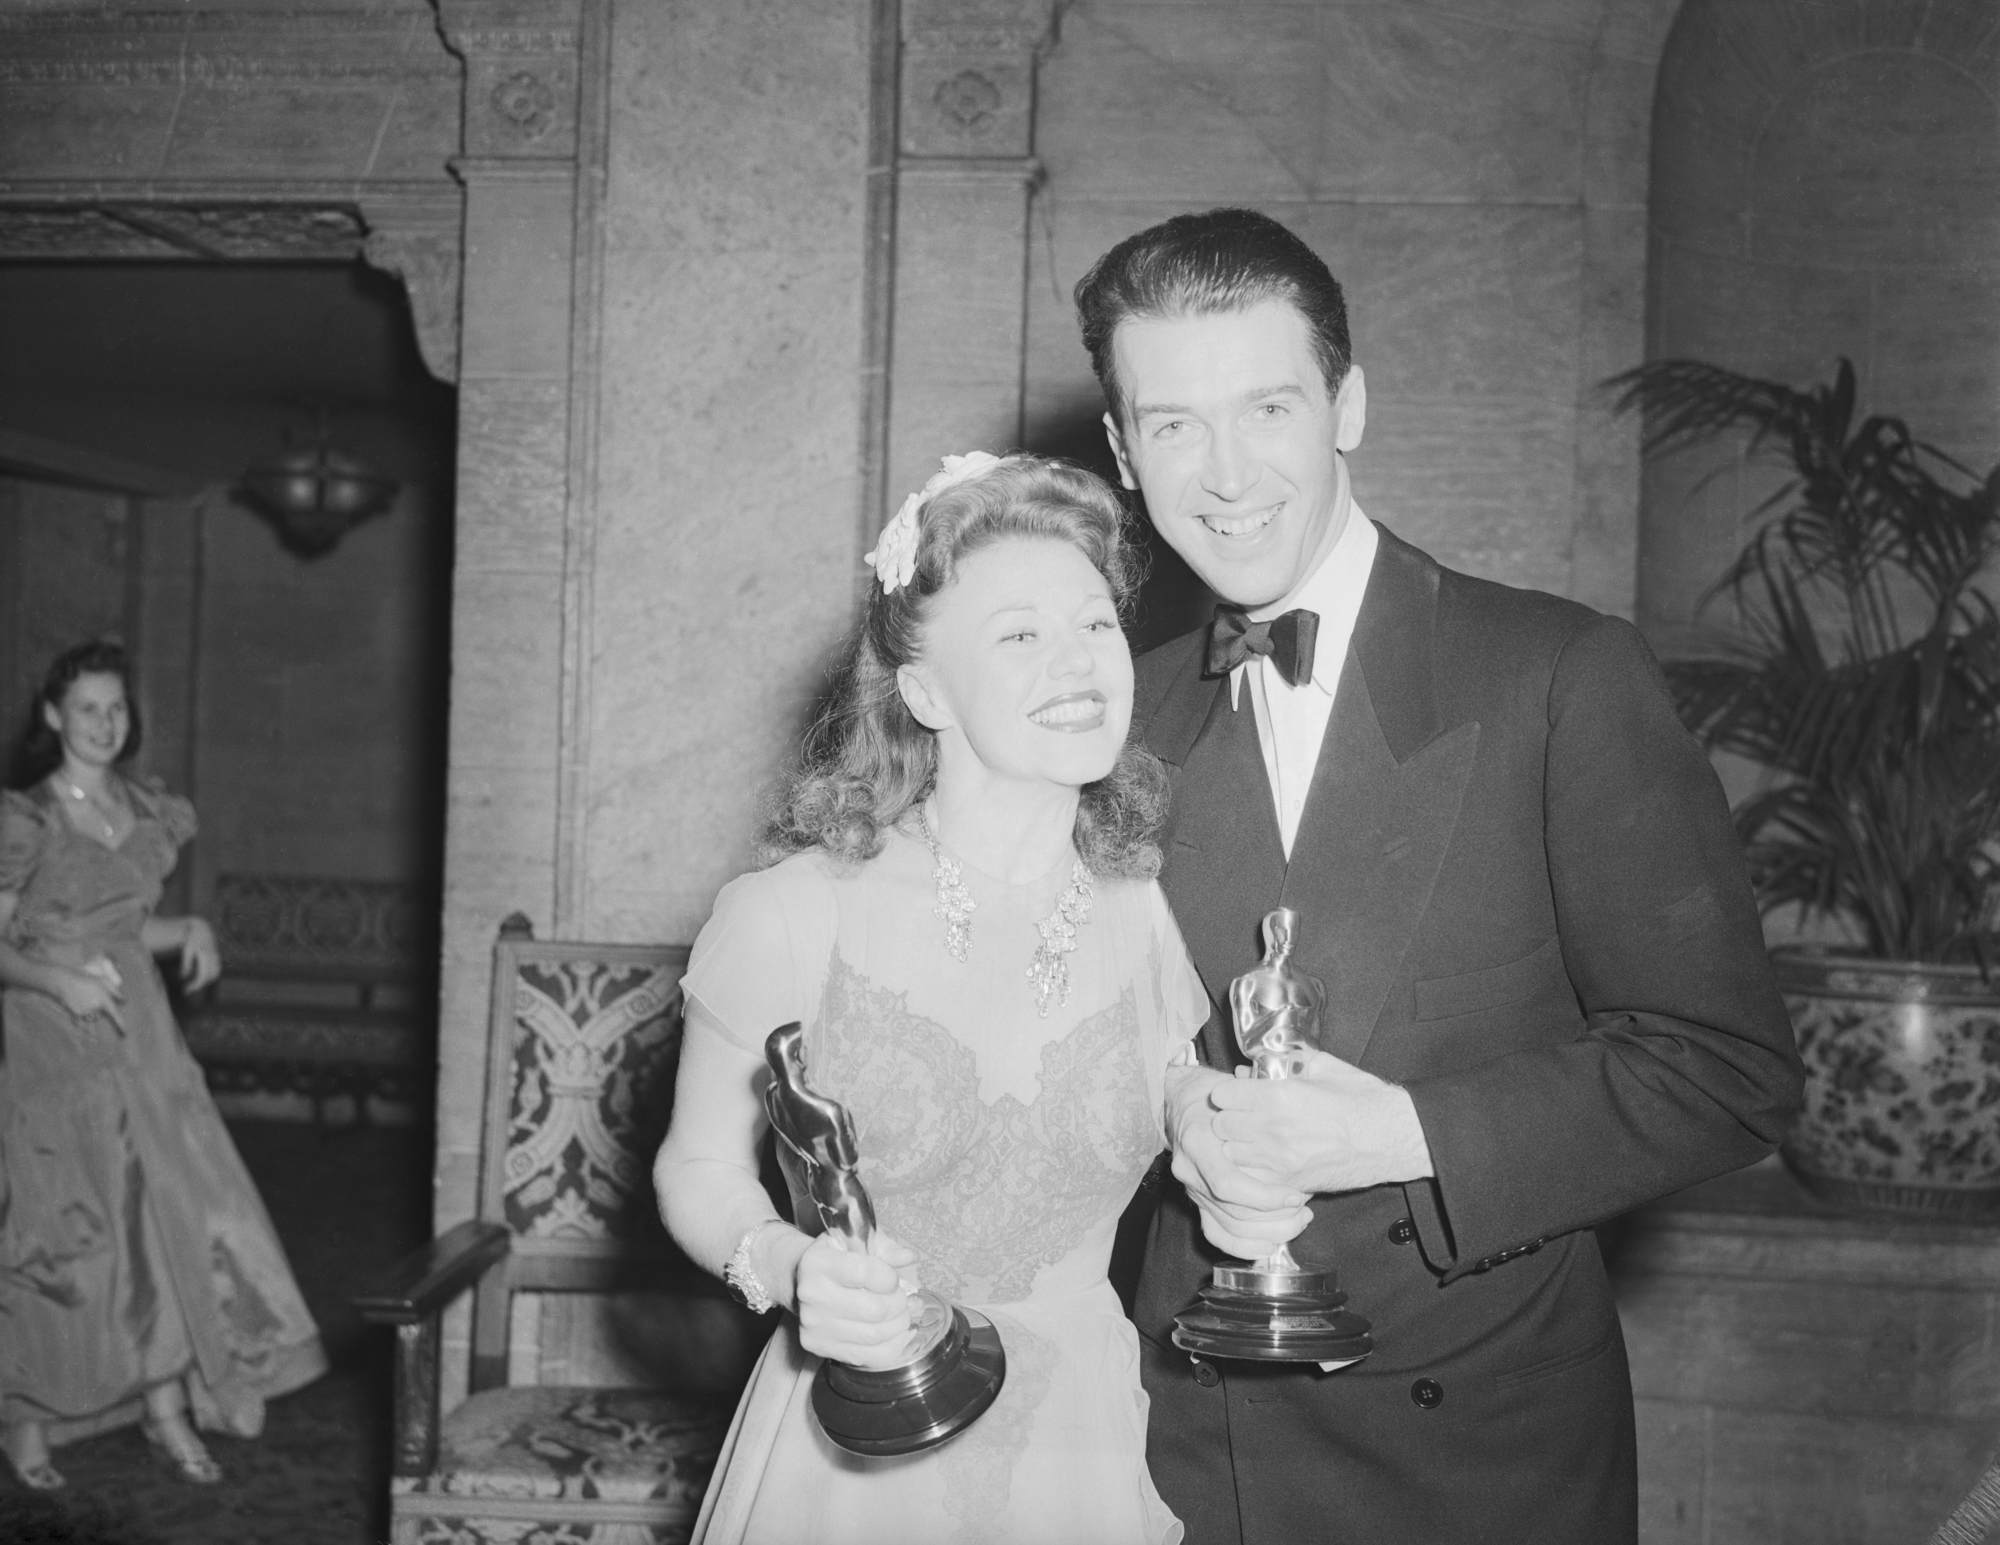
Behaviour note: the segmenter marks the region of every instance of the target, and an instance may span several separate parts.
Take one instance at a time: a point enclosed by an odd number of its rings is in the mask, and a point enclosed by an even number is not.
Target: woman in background
[[[1162,1142],[1166,1073],[1207,1017],[1208,1002],[1153,876],[1165,774],[1149,753],[1126,744],[1134,679],[1118,611],[1131,583],[1117,497],[1100,479],[1060,461],[958,457],[903,507],[871,555],[880,585],[765,843],[769,866],[723,888],[685,974],[686,1031],[671,1128],[655,1168],[663,1215],[681,1246],[756,1309],[787,1309],[744,1394],[695,1531],[702,1545],[1013,1541],[1053,1545],[1163,1545],[1182,1536],[1144,1467],[1147,1399],[1139,1383],[1136,1338],[1105,1275],[1117,1220]],[[813,1421],[808,1393],[821,1357],[879,1369],[908,1361],[915,1286],[989,1317],[1005,1346],[1006,1377],[992,1408],[938,1449],[864,1459],[835,1447]],[[779,1220],[758,1179],[770,1031],[800,1021],[805,1077],[852,1116],[858,1171],[881,1226],[866,1254]]]
[[[197,825],[191,804],[119,771],[137,744],[126,655],[115,643],[87,643],[60,655],[47,672],[25,758],[35,777],[24,790],[0,792],[0,1448],[23,1483],[41,1491],[63,1486],[49,1446],[138,1420],[148,1441],[189,1482],[214,1483],[222,1474],[191,1424],[252,1437],[261,1430],[264,1400],[306,1384],[326,1368],[321,1345],[264,1209],[175,1024],[155,955],[173,956],[185,988],[205,987],[221,970],[214,935],[202,918],[155,916],[163,882]]]

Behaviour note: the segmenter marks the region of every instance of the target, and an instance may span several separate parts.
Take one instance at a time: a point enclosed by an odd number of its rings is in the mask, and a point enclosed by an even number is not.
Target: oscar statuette
[[[997,1331],[988,1318],[923,1291],[913,1295],[911,1337],[903,1364],[878,1371],[827,1360],[814,1380],[810,1403],[823,1431],[840,1448],[865,1456],[901,1455],[935,1447],[966,1428],[992,1404],[1005,1378],[1005,1354]],[[763,1096],[801,1228],[808,1226],[802,1207],[810,1202],[824,1228],[852,1251],[865,1252],[876,1227],[874,1206],[857,1173],[858,1152],[850,1113],[838,1101],[817,1093],[807,1084],[801,1028],[795,1021],[775,1029],[766,1040],[766,1057],[773,1077]]]
[[[1267,1362],[1313,1362],[1329,1368],[1360,1360],[1371,1351],[1370,1323],[1347,1308],[1333,1268],[1301,1265],[1283,1243],[1265,1259],[1246,1264],[1218,1263],[1194,1305],[1177,1316],[1173,1343],[1193,1355]],[[1293,964],[1290,958],[1298,923],[1296,911],[1278,907],[1263,918],[1265,953],[1261,963],[1232,982],[1229,999],[1238,1044],[1257,1078],[1287,1078],[1302,1072],[1305,1053],[1317,1048],[1325,990],[1320,980]]]

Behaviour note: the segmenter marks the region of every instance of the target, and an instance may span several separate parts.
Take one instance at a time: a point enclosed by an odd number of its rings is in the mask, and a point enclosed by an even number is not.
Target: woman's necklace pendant
[[[962,964],[969,958],[971,915],[978,905],[964,884],[962,870],[957,861],[944,854],[931,829],[926,816],[919,808],[919,818],[923,834],[934,863],[933,876],[937,895],[932,914],[946,923],[946,949],[952,958]]]
[[[1058,1006],[1067,1004],[1070,988],[1067,956],[1076,949],[1079,928],[1089,915],[1093,898],[1093,876],[1080,859],[1075,859],[1067,885],[1049,916],[1036,924],[1040,939],[1025,973],[1033,987],[1037,1016],[1047,1017],[1052,999]],[[937,895],[932,914],[946,923],[946,949],[953,959],[963,964],[969,959],[971,916],[977,905],[964,883],[962,866],[943,851],[922,808],[918,810],[920,828],[933,861],[933,877]]]
[[[1058,1005],[1067,1005],[1070,987],[1067,955],[1075,950],[1080,926],[1088,918],[1093,898],[1093,878],[1080,859],[1074,860],[1070,880],[1050,916],[1037,924],[1040,940],[1025,973],[1034,987],[1037,1015],[1047,1017],[1052,996]]]

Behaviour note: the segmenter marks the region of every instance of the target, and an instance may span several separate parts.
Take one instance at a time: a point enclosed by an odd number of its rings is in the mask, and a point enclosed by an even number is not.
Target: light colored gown
[[[726,886],[694,949],[684,988],[699,1005],[687,1033],[728,1035],[749,1079],[760,1075],[764,1036],[785,1021],[802,1022],[809,1083],[848,1106],[881,1228],[916,1251],[922,1285],[991,1317],[1006,1347],[1006,1381],[994,1405],[972,1426],[928,1454],[866,1459],[840,1451],[820,1432],[808,1405],[817,1360],[801,1350],[789,1315],[770,1340],[741,1401],[694,1535],[707,1545],[951,1545],[1171,1545],[1183,1536],[1144,1467],[1147,1400],[1139,1380],[1136,1338],[1105,1275],[1118,1217],[1161,1146],[1165,1067],[1206,1019],[1209,1004],[1156,884],[1098,878],[1092,911],[1069,958],[1070,1001],[1039,1019],[1026,973],[1037,931],[1069,878],[1069,863],[1027,885],[1011,886],[964,865],[964,880],[976,903],[968,961],[948,956],[927,849],[898,831],[874,861],[845,869],[819,852],[802,854]]]
[[[0,1420],[42,1420],[57,1443],[137,1420],[146,1387],[186,1374],[194,1419],[202,1426],[247,1436],[261,1431],[265,1399],[298,1388],[325,1370],[322,1346],[262,1204],[173,1020],[163,981],[140,933],[196,820],[188,801],[127,782],[137,824],[115,849],[74,830],[48,787],[0,794],[0,889],[20,894],[8,941],[31,955],[77,967],[105,955],[122,977],[123,1035],[101,1020],[78,1022],[53,997],[10,986],[0,1001]]]

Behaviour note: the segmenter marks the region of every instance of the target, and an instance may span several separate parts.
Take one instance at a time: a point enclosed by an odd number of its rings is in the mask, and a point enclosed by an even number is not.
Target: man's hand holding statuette
[[[1285,1079],[1219,1078],[1206,1090],[1213,1136],[1225,1167],[1273,1176],[1308,1194],[1338,1192],[1427,1177],[1435,1170],[1413,1102],[1405,1090],[1323,1051],[1304,1052],[1297,1075]]]

